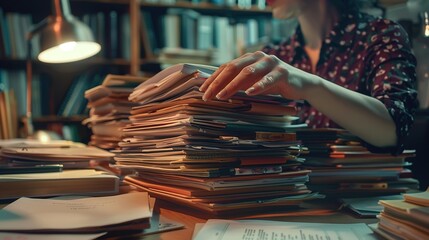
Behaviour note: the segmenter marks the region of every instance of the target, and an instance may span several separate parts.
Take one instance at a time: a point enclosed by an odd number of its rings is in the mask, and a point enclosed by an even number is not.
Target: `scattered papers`
[[[288,222],[257,220],[237,220],[239,221],[210,219],[201,227],[197,233],[194,233],[194,240],[234,240],[239,239],[254,240],[277,239],[292,239],[296,240],[303,239],[327,239],[336,240],[345,239],[349,240],[358,239],[377,239],[373,234],[371,230],[367,225],[362,223],[348,224],[336,224],[314,223]]]
[[[429,200],[428,190],[425,192],[404,194],[404,200],[380,200],[379,204],[383,206],[383,210],[378,217],[380,221],[374,229],[375,232],[386,238],[391,239],[429,239],[429,207],[425,205]]]
[[[0,231],[33,232],[41,231],[60,232],[100,232],[111,231],[115,229],[126,230],[127,225],[120,225],[124,223],[131,225],[137,223],[142,223],[138,226],[145,228],[149,227],[149,219],[152,215],[149,205],[148,194],[143,192],[135,192],[126,194],[104,197],[93,197],[67,200],[53,199],[43,199],[21,198],[0,210]]]
[[[403,198],[402,195],[391,195],[387,196],[366,197],[360,198],[345,198],[341,199],[345,207],[349,207],[348,208],[362,217],[373,217],[375,218],[383,209],[383,208],[379,203],[380,200],[398,200]]]
[[[429,186],[428,189],[426,191],[418,193],[411,193],[405,194],[403,195],[405,200],[405,201],[419,205],[427,207],[429,207]]]

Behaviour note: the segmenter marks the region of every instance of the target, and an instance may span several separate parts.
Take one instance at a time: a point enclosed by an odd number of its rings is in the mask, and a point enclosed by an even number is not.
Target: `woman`
[[[287,41],[276,46],[267,47],[262,51],[246,54],[221,66],[199,89],[204,92],[203,99],[207,101],[214,98],[227,99],[240,90],[244,90],[248,95],[267,94],[279,94],[285,98],[297,100],[305,100],[303,104],[296,103],[300,118],[311,127],[342,127],[364,140],[372,151],[388,151],[397,154],[403,151],[403,142],[413,122],[413,113],[417,105],[415,86],[415,59],[412,54],[406,32],[397,24],[388,20],[374,17],[358,12],[354,5],[355,0],[317,0],[270,0],[274,18],[289,18],[296,17],[299,23],[296,33]]]

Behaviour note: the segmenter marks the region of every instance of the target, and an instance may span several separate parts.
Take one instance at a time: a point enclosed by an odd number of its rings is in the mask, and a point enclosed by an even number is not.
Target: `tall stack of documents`
[[[403,194],[404,200],[380,200],[379,204],[383,206],[383,210],[379,216],[379,222],[374,230],[374,231],[387,239],[429,239],[429,189],[424,192]]]
[[[118,143],[122,137],[122,128],[128,124],[129,122],[128,118],[132,107],[139,104],[131,102],[127,99],[132,90],[147,78],[142,77],[108,74],[101,85],[95,87],[90,89],[85,92],[85,97],[88,101],[87,107],[91,110],[89,112],[89,117],[82,122],[88,125],[92,131],[91,139],[88,145],[96,146],[100,148],[108,150],[118,148]]]
[[[213,68],[200,65],[178,64],[167,68],[135,88],[128,99],[140,105],[132,108],[130,118],[131,124],[123,128],[123,140],[119,143],[120,149],[111,151],[115,154],[115,166],[121,169],[132,169],[137,174],[125,177],[127,181],[149,191],[150,195],[216,214],[233,214],[239,212],[253,211],[286,206],[297,206],[304,200],[320,197],[306,188],[309,171],[301,169],[302,160],[298,155],[303,151],[293,132],[299,125],[291,124],[295,118],[295,109],[286,105],[283,99],[277,96],[248,97],[244,94],[237,94],[228,101],[215,100],[206,102],[202,100],[202,93],[198,89],[204,81],[212,72]]]
[[[119,177],[114,174],[103,171],[93,169],[93,166],[101,162],[109,162],[113,159],[114,154],[104,150],[78,143],[60,140],[48,142],[42,142],[34,140],[5,140],[0,142],[0,199],[12,199],[22,197],[36,197],[57,196],[78,194],[81,195],[105,195],[118,193],[119,189]]]
[[[415,155],[415,151],[411,150],[407,150],[402,154],[395,156],[390,154],[372,153],[365,147],[360,139],[343,129],[301,129],[296,132],[297,138],[302,141],[304,146],[308,147],[308,154],[305,154],[306,161],[304,163],[307,169],[311,170],[309,188],[329,196],[342,197],[358,197],[374,195],[387,195],[403,193],[411,189],[418,189],[418,181],[412,177],[411,171],[407,168],[412,164],[406,159]]]

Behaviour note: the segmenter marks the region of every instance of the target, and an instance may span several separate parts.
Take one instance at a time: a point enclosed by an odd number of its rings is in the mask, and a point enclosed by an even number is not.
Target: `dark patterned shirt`
[[[416,61],[411,49],[408,36],[401,26],[390,20],[375,17],[362,13],[354,15],[343,15],[333,28],[328,37],[324,40],[320,53],[320,58],[316,66],[315,74],[325,79],[349,89],[374,97],[379,100],[386,106],[396,125],[398,140],[396,148],[383,149],[367,146],[373,151],[389,151],[393,153],[402,153],[404,138],[409,134],[409,129],[413,122],[413,114],[418,105],[417,100],[417,93],[415,89],[416,79],[415,69]],[[263,52],[275,55],[285,62],[305,71],[311,72],[311,62],[304,49],[304,41],[299,25],[294,35],[286,41],[278,45],[266,47]],[[305,101],[304,103],[296,103],[300,119],[313,128],[340,127]]]

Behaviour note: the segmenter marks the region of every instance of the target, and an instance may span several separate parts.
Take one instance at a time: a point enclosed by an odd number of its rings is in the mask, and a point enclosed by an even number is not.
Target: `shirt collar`
[[[333,46],[342,48],[343,47],[345,48],[351,46],[353,42],[355,29],[357,23],[355,15],[347,14],[341,14],[339,19],[334,25],[328,36],[324,39],[324,45],[329,46]],[[294,49],[293,53],[291,57],[294,59],[299,55],[304,52],[304,46],[305,44],[303,35],[299,24],[296,29],[294,34],[290,37],[290,44]]]

